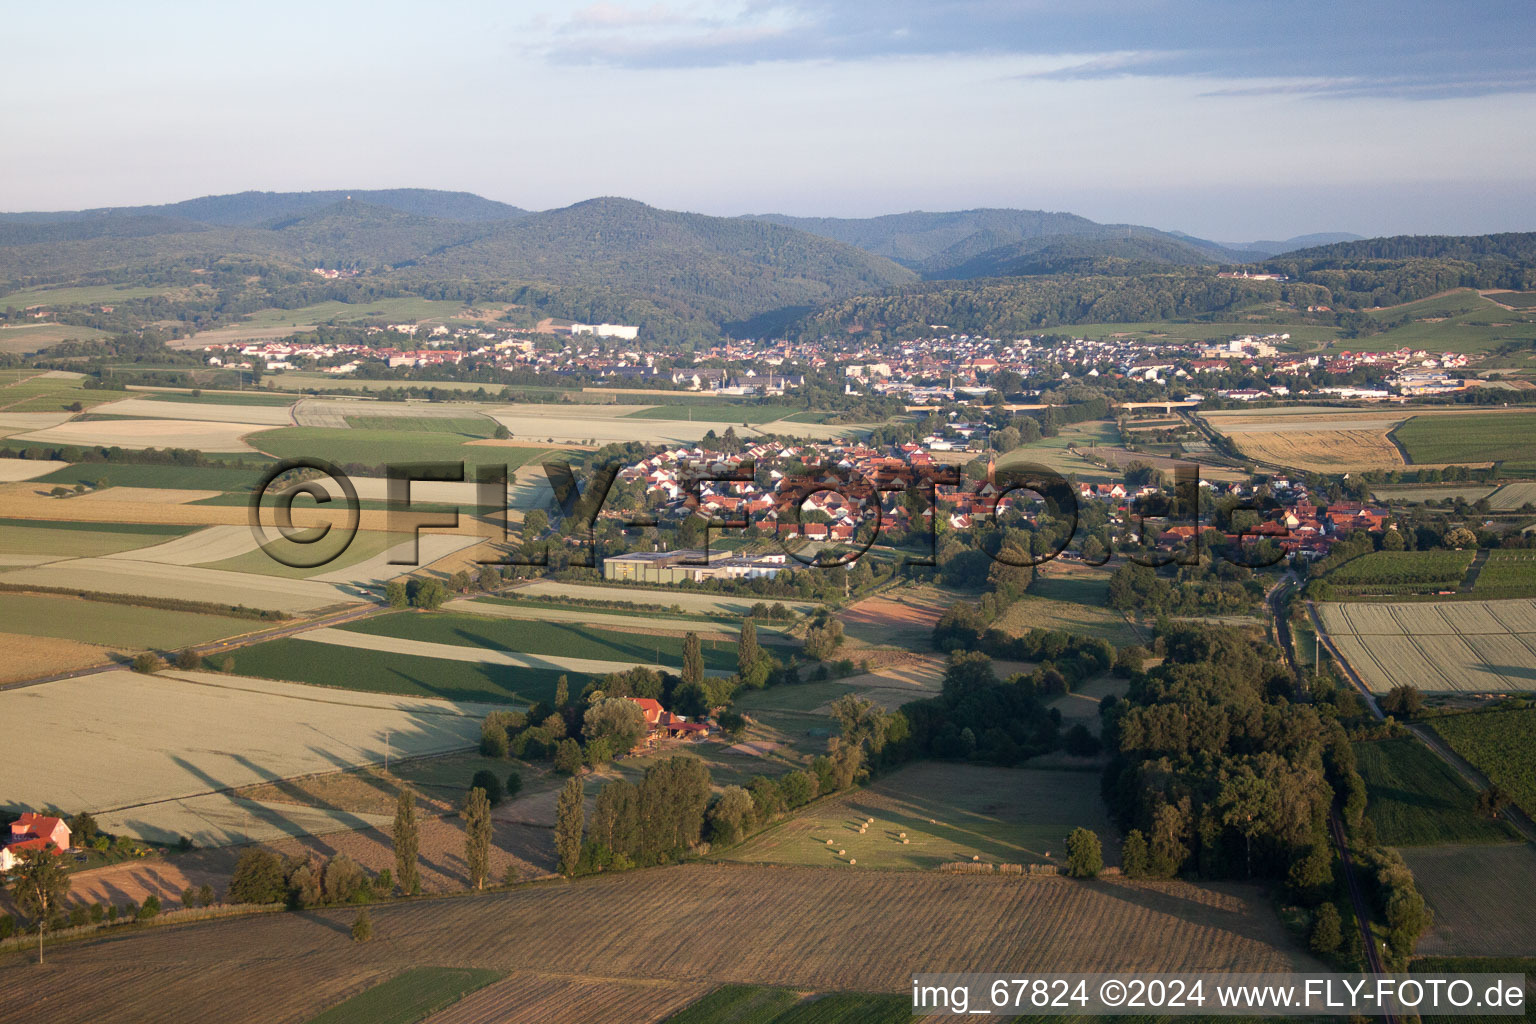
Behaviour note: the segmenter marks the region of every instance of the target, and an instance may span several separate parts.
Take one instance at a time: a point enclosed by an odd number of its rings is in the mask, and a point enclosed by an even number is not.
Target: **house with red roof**
[[[70,829],[62,818],[38,814],[34,812],[24,812],[10,827],[4,843],[4,851],[13,861],[26,851],[39,850],[60,853],[70,849]]]

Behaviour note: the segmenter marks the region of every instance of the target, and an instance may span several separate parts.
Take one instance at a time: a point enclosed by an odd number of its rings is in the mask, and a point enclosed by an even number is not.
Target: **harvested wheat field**
[[[5,573],[4,582],[33,586],[63,587],[75,590],[245,606],[296,614],[361,601],[361,597],[332,584],[195,567],[108,558],[82,558]]]
[[[1385,429],[1342,429],[1275,432],[1266,430],[1236,434],[1233,438],[1243,454],[1259,461],[1305,471],[1334,472],[1405,466],[1406,462],[1397,446],[1388,438]]]
[[[119,553],[107,557],[123,560],[160,563],[166,565],[191,566],[232,558],[255,549],[258,545],[250,527],[230,525],[208,527],[161,544]]]
[[[55,471],[65,465],[57,462],[27,459],[0,458],[0,482],[8,483],[28,481]]]
[[[212,423],[258,424],[268,426],[288,426],[294,423],[288,406],[224,404],[208,402],[174,402],[134,397],[95,407],[92,413],[151,419],[197,421]]]
[[[243,441],[246,435],[269,428],[261,423],[243,422],[237,423],[156,419],[137,420],[77,420],[14,437],[18,441],[53,444],[118,446],[127,449],[162,448],[188,448],[206,452],[234,452],[249,453],[255,450]]]
[[[113,486],[86,493],[70,500],[80,501],[103,501],[156,504],[185,504],[219,496],[222,492],[210,490]]]
[[[1198,887],[1184,883],[1079,882],[1062,878],[688,865],[537,885],[503,893],[373,907],[374,942],[359,945],[346,933],[356,911],[345,909],[258,917],[144,931],[124,939],[58,947],[44,969],[18,962],[0,969],[0,987],[28,992],[28,1006],[48,1005],[50,1024],[110,1019],[277,1024],[301,1021],[383,975],[428,962],[624,981],[664,978],[679,984],[757,983],[814,991],[905,992],[913,971],[1278,971],[1322,969],[1307,955],[1293,948],[1261,887]],[[165,991],[179,992],[178,1009],[165,1003]]]
[[[1411,685],[1425,691],[1456,692],[1518,692],[1529,689],[1536,672],[1536,599],[1490,601],[1374,603],[1321,603],[1315,611],[1326,639],[1370,691],[1382,694],[1399,685]]]
[[[837,613],[849,637],[870,644],[893,645],[908,647],[915,642],[925,646],[931,637],[933,628],[945,610],[959,599],[959,595],[931,585],[900,588],[888,594],[871,597],[858,601]]]
[[[104,672],[0,692],[0,720],[8,724],[6,798],[24,806],[100,812],[134,810],[124,817],[146,833],[157,827],[157,813],[177,822],[190,820],[172,801],[259,782],[382,761],[388,744],[395,757],[440,753],[474,746],[486,705],[372,694],[202,672],[144,675],[123,671]],[[218,840],[216,828],[192,835],[201,844]],[[57,757],[60,748],[72,751],[70,758]]]
[[[11,633],[0,633],[0,683],[33,678],[108,663],[113,652],[103,647],[62,638],[40,637]]]

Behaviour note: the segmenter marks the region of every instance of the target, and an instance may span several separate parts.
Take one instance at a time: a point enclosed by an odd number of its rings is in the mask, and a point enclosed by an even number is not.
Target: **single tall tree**
[[[577,775],[569,779],[558,798],[555,838],[561,872],[569,876],[573,873],[579,860],[585,824],[584,815],[584,787],[582,779]]]
[[[402,893],[409,895],[419,890],[418,852],[419,848],[419,829],[414,792],[402,787],[398,795],[393,834],[393,842],[397,880]]]
[[[743,678],[747,677],[763,653],[758,643],[755,624],[752,618],[748,617],[743,620],[738,643],[738,671]]]
[[[23,853],[12,884],[12,897],[21,910],[38,922],[38,963],[42,964],[44,959],[43,944],[50,916],[68,895],[71,883],[70,877],[60,857],[53,850],[30,850]]]
[[[700,639],[697,633],[690,631],[686,634],[684,642],[682,676],[683,682],[702,683],[704,678],[704,664]]]
[[[564,708],[567,704],[569,700],[569,691],[568,678],[564,673],[557,677],[554,699],[554,704],[556,708]]]
[[[465,859],[472,887],[481,889],[488,874],[491,839],[491,807],[488,795],[483,788],[475,787],[470,790],[463,811],[466,832],[465,845]]]

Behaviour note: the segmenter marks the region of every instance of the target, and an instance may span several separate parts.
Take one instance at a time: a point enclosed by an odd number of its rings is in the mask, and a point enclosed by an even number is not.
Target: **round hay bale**
[[[837,850],[837,855],[840,857],[846,855],[846,850],[842,849]]]
[[[900,832],[899,834],[899,838],[906,839],[908,835],[904,832]]]
[[[828,846],[834,845],[833,839],[827,839],[824,843]]]
[[[850,866],[858,864],[857,863],[857,859],[852,859],[851,858],[849,862]]]
[[[904,838],[901,841],[903,845],[907,845],[910,841]]]
[[[973,855],[972,860],[974,862],[979,862],[981,858],[980,858],[979,854],[975,854],[977,855]]]

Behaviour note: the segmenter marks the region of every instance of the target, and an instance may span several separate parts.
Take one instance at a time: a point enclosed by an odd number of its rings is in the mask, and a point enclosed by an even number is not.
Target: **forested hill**
[[[77,211],[18,213],[0,213],[0,225],[72,223],[107,223],[142,218],[161,220],[165,231],[185,230],[191,223],[229,227],[254,227],[270,222],[296,217],[349,200],[406,214],[469,223],[506,220],[527,214],[525,210],[469,193],[423,189],[392,189],[384,190],[334,190],[303,192],[246,192],[197,198],[164,205],[89,209]]]
[[[1101,224],[1074,214],[1033,210],[986,208],[951,212],[913,212],[861,219],[843,218],[804,218],[773,214],[756,218],[792,227],[853,245],[917,270],[928,280],[1014,273],[1009,262],[1041,249],[1077,240],[1073,250],[1078,257],[1127,257],[1179,264],[1244,262],[1258,258],[1255,253],[1234,251],[1212,242],[1135,225]],[[1142,252],[1127,253],[1127,243],[1142,243]]]
[[[461,274],[488,267],[509,278],[525,281],[600,286],[666,301],[682,301],[719,322],[789,307],[814,307],[850,295],[911,282],[916,275],[890,261],[850,246],[778,225],[738,218],[724,218],[661,210],[627,199],[601,198],[521,218],[469,242],[445,249],[419,260],[412,272],[428,275]]]
[[[1289,252],[1275,259],[1276,263],[1297,262],[1320,266],[1332,263],[1340,265],[1366,260],[1434,259],[1476,262],[1506,261],[1530,263],[1536,262],[1536,232],[1511,232],[1476,236],[1404,235],[1346,241]]]
[[[1005,337],[1027,336],[1060,325],[1139,322],[1237,311],[1258,303],[1286,302],[1305,306],[1322,302],[1330,293],[1316,285],[1215,277],[1214,268],[1162,268],[1156,273],[1068,275],[919,283],[879,295],[859,296],[833,304],[795,324],[789,333],[803,337],[832,335],[855,329],[896,338],[929,335],[941,324],[943,332],[979,333]]]

